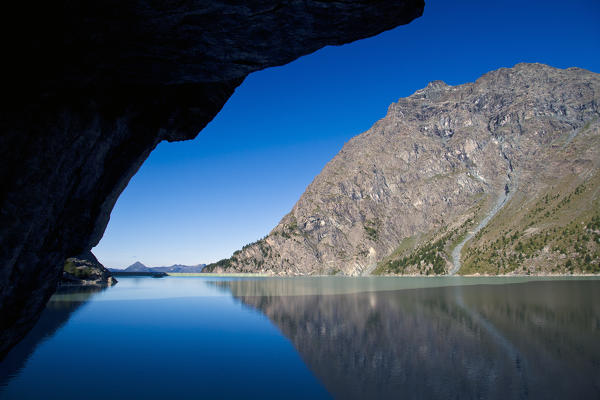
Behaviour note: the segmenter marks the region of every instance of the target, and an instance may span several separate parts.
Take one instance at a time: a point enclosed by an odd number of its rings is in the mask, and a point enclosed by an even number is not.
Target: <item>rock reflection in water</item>
[[[285,295],[286,281],[274,279],[214,282],[215,285],[228,290],[246,305],[261,311],[290,339],[308,366],[335,398],[525,398],[600,398],[600,281],[561,281],[498,285],[468,286],[336,294]]]
[[[49,338],[69,320],[72,314],[84,304],[95,294],[106,289],[106,287],[94,286],[63,286],[58,288],[56,293],[51,297],[34,328],[26,335],[24,339],[9,351],[4,359],[0,361],[0,386],[5,386],[10,379],[17,375],[24,366],[37,347]]]

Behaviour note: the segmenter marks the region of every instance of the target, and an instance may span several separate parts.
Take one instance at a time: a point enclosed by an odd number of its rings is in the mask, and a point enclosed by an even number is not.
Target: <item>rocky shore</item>
[[[61,286],[110,286],[114,285],[118,282],[109,270],[102,265],[89,250],[77,256],[68,258],[65,263],[63,273],[58,285]]]

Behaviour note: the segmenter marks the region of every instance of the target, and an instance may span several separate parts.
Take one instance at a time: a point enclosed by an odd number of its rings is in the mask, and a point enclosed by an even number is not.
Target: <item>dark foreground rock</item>
[[[116,200],[131,178],[159,142],[192,139],[218,112],[249,73],[271,66],[282,65],[327,45],[338,45],[373,35],[411,21],[423,13],[423,0],[393,0],[338,2],[291,0],[279,2],[252,0],[241,2],[199,0],[167,1],[125,1],[109,0],[77,2],[60,0],[55,2],[11,2],[3,7],[4,23],[0,29],[3,55],[3,93],[0,111],[0,181],[2,185],[0,202],[0,357],[32,326],[56,286],[66,258],[92,248],[101,238]]]

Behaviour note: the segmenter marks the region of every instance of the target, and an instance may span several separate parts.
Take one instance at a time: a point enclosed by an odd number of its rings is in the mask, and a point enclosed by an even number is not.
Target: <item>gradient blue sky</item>
[[[452,85],[473,81],[486,72],[521,62],[539,62],[562,68],[576,66],[600,73],[600,1],[441,1],[427,1],[424,15],[411,23],[375,37],[339,47],[328,47],[283,66],[254,73],[239,87],[220,113],[193,141],[160,144],[130,183],[118,201],[102,241],[93,251],[102,263],[110,267],[124,267],[138,260],[150,266],[212,262],[230,256],[234,250],[267,234],[290,209],[311,181],[350,138],[366,130],[386,113],[388,105],[438,79]]]

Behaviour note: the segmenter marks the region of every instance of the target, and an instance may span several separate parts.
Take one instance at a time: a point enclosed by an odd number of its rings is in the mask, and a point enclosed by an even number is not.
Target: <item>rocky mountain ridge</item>
[[[232,257],[206,267],[205,271],[226,272],[269,272],[282,275],[335,274],[356,275],[373,273],[396,274],[446,274],[459,268],[452,254],[458,247],[458,264],[465,258],[471,265],[458,273],[507,273],[600,272],[597,228],[600,155],[599,131],[600,75],[579,68],[558,69],[540,64],[518,64],[512,68],[504,68],[485,74],[475,82],[452,87],[438,80],[389,106],[387,115],[366,132],[351,139],[312,182],[293,208],[266,237],[235,252]],[[530,212],[543,196],[551,196],[557,204],[575,191],[586,199],[575,206],[575,201],[555,214],[536,219],[527,227],[507,224],[513,215]],[[574,238],[587,238],[578,247],[556,249],[560,240],[558,233],[574,220],[579,230]],[[545,233],[544,240],[538,237],[534,251],[524,255],[518,239],[526,240],[535,229]],[[476,263],[471,255],[490,250],[493,242],[498,256],[492,269],[481,255]],[[566,262],[565,257],[579,260],[575,272]],[[496,225],[494,232],[485,230]]]

